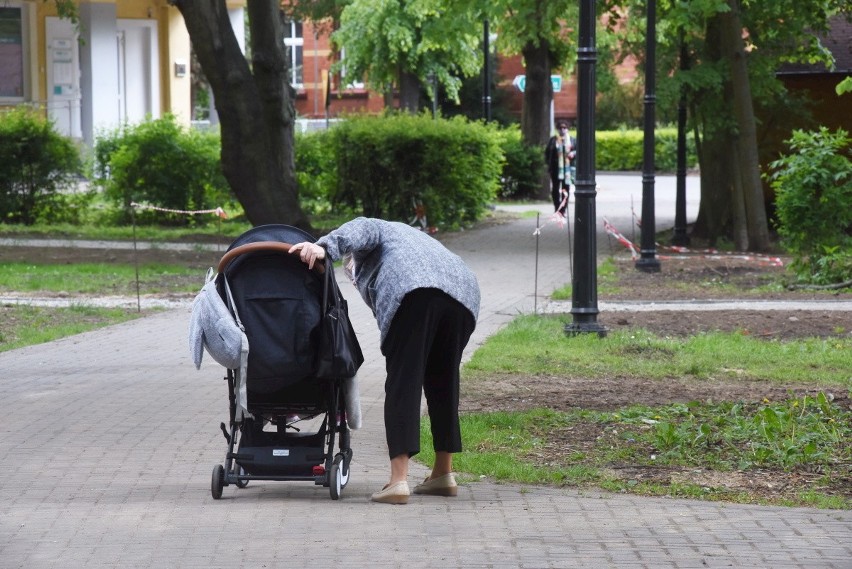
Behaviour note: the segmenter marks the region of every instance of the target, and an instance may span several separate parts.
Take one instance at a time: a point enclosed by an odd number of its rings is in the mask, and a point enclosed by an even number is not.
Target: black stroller
[[[233,242],[219,263],[216,289],[239,325],[243,328],[250,350],[242,369],[227,369],[230,415],[229,429],[223,422],[220,427],[228,444],[224,465],[216,465],[212,474],[211,491],[214,499],[221,498],[224,486],[246,487],[251,480],[310,481],[330,489],[331,498],[337,500],[348,481],[352,456],[343,382],[319,380],[312,376],[315,365],[315,350],[323,303],[323,271],[333,270],[330,262],[311,270],[295,256],[287,252],[291,244],[316,240],[304,231],[285,225],[264,225],[247,231]],[[296,425],[319,424],[317,431]],[[338,453],[333,452],[338,438]]]

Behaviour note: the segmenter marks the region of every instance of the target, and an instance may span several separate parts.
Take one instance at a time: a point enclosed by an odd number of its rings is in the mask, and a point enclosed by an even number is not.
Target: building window
[[[351,76],[351,74],[347,74],[345,47],[342,47],[339,55],[341,64],[340,71],[341,84],[347,89],[364,89],[364,83],[360,77]]]
[[[20,6],[12,7],[6,5],[0,8],[0,98],[11,99],[24,99],[24,41],[23,11]]]
[[[290,84],[294,87],[302,87],[304,82],[303,73],[303,47],[304,43],[302,27],[302,22],[288,21],[285,24],[284,41],[287,60],[288,59]]]

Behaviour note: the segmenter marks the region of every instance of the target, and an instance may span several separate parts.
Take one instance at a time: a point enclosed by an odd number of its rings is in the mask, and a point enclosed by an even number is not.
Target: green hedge
[[[337,185],[337,179],[335,147],[333,130],[323,130],[304,134],[297,131],[295,135],[295,170],[299,191],[299,202],[304,212],[309,215],[325,214],[330,212],[330,197]]]
[[[31,224],[41,221],[62,221],[75,222],[81,206],[89,196],[73,192],[77,176],[81,170],[81,162],[78,150],[69,139],[57,133],[52,124],[42,114],[22,107],[0,113],[0,222]]]
[[[495,188],[499,199],[535,199],[544,173],[543,147],[524,144],[517,126],[503,128],[467,122],[460,119],[435,121],[427,116],[392,116],[388,117],[353,117],[330,130],[296,135],[296,169],[302,206],[308,214],[326,213],[336,205],[344,204],[368,214],[397,219],[411,219],[412,201],[421,200],[427,204],[429,221],[452,225],[461,223],[479,214],[464,213],[444,205],[451,200],[440,195],[467,195],[472,190],[478,197],[473,200],[481,204],[484,195],[491,195]],[[597,131],[596,138],[597,169],[603,171],[642,171],[644,133],[640,130]],[[658,171],[672,172],[676,170],[677,129],[665,128],[656,131],[655,163]],[[691,134],[687,136],[688,168],[698,166]],[[476,159],[476,148],[488,148],[482,160]],[[465,150],[462,137],[477,141]],[[469,167],[473,168],[470,176],[458,175]],[[496,178],[483,179],[496,173]],[[482,208],[477,204],[471,212]]]
[[[491,128],[458,117],[450,120],[434,119],[426,115],[401,115],[353,117],[331,130],[335,155],[337,159],[337,184],[330,197],[333,205],[338,203],[360,209],[365,216],[408,221],[414,220],[416,206],[424,205],[429,226],[456,227],[477,220],[496,195],[503,161],[498,137]]]
[[[616,131],[597,131],[596,136],[596,169],[600,171],[641,171],[643,167],[643,160],[644,132],[640,130],[620,130]],[[674,172],[677,166],[677,130],[673,128],[658,128],[655,132],[655,166],[657,171]],[[698,162],[692,133],[687,133],[687,168],[695,168]]]

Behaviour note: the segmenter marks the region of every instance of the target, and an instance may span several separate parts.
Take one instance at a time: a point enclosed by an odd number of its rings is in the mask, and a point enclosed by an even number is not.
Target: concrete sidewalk
[[[352,287],[342,282],[367,360],[360,374],[365,427],[353,433],[352,479],[339,501],[331,501],[327,489],[296,482],[251,482],[247,488],[226,487],[222,501],[212,500],[209,487],[212,467],[223,460],[226,446],[217,424],[228,419],[224,370],[207,356],[199,372],[192,366],[187,345],[189,309],[181,306],[146,318],[56,341],[0,354],[0,398],[7,408],[0,432],[0,457],[6,465],[0,491],[0,568],[242,568],[326,566],[373,567],[628,567],[801,567],[852,568],[852,512],[737,505],[501,484],[465,478],[457,499],[414,496],[406,507],[371,504],[368,496],[386,481],[388,468],[382,421],[384,368],[375,321]],[[518,314],[531,312],[549,291],[568,282],[567,233],[547,226],[540,237],[536,288],[534,217],[443,237],[443,241],[472,265],[483,290],[482,314],[467,354]],[[410,483],[426,475],[425,467],[413,465]]]

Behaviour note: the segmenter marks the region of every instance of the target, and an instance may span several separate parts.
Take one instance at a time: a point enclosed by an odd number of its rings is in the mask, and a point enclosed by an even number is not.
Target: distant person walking
[[[310,266],[327,256],[333,260],[344,259],[344,269],[377,319],[381,337],[381,350],[386,359],[384,419],[391,471],[389,483],[370,498],[377,503],[407,504],[410,492],[407,480],[410,457],[419,453],[421,393],[425,392],[435,451],[435,460],[430,476],[413,490],[416,494],[455,496],[458,488],[452,471],[452,454],[462,450],[458,411],[459,399],[459,368],[464,349],[474,329],[479,310],[480,291],[476,277],[460,258],[427,234],[403,223],[361,217],[348,222],[314,243],[305,242],[294,245],[289,252],[299,252],[301,260]]]
[[[576,156],[576,139],[568,134],[569,123],[567,119],[558,119],[556,122],[557,134],[550,138],[545,149],[545,158],[551,182],[551,192],[555,211],[566,216],[567,204],[570,188],[572,167]]]

